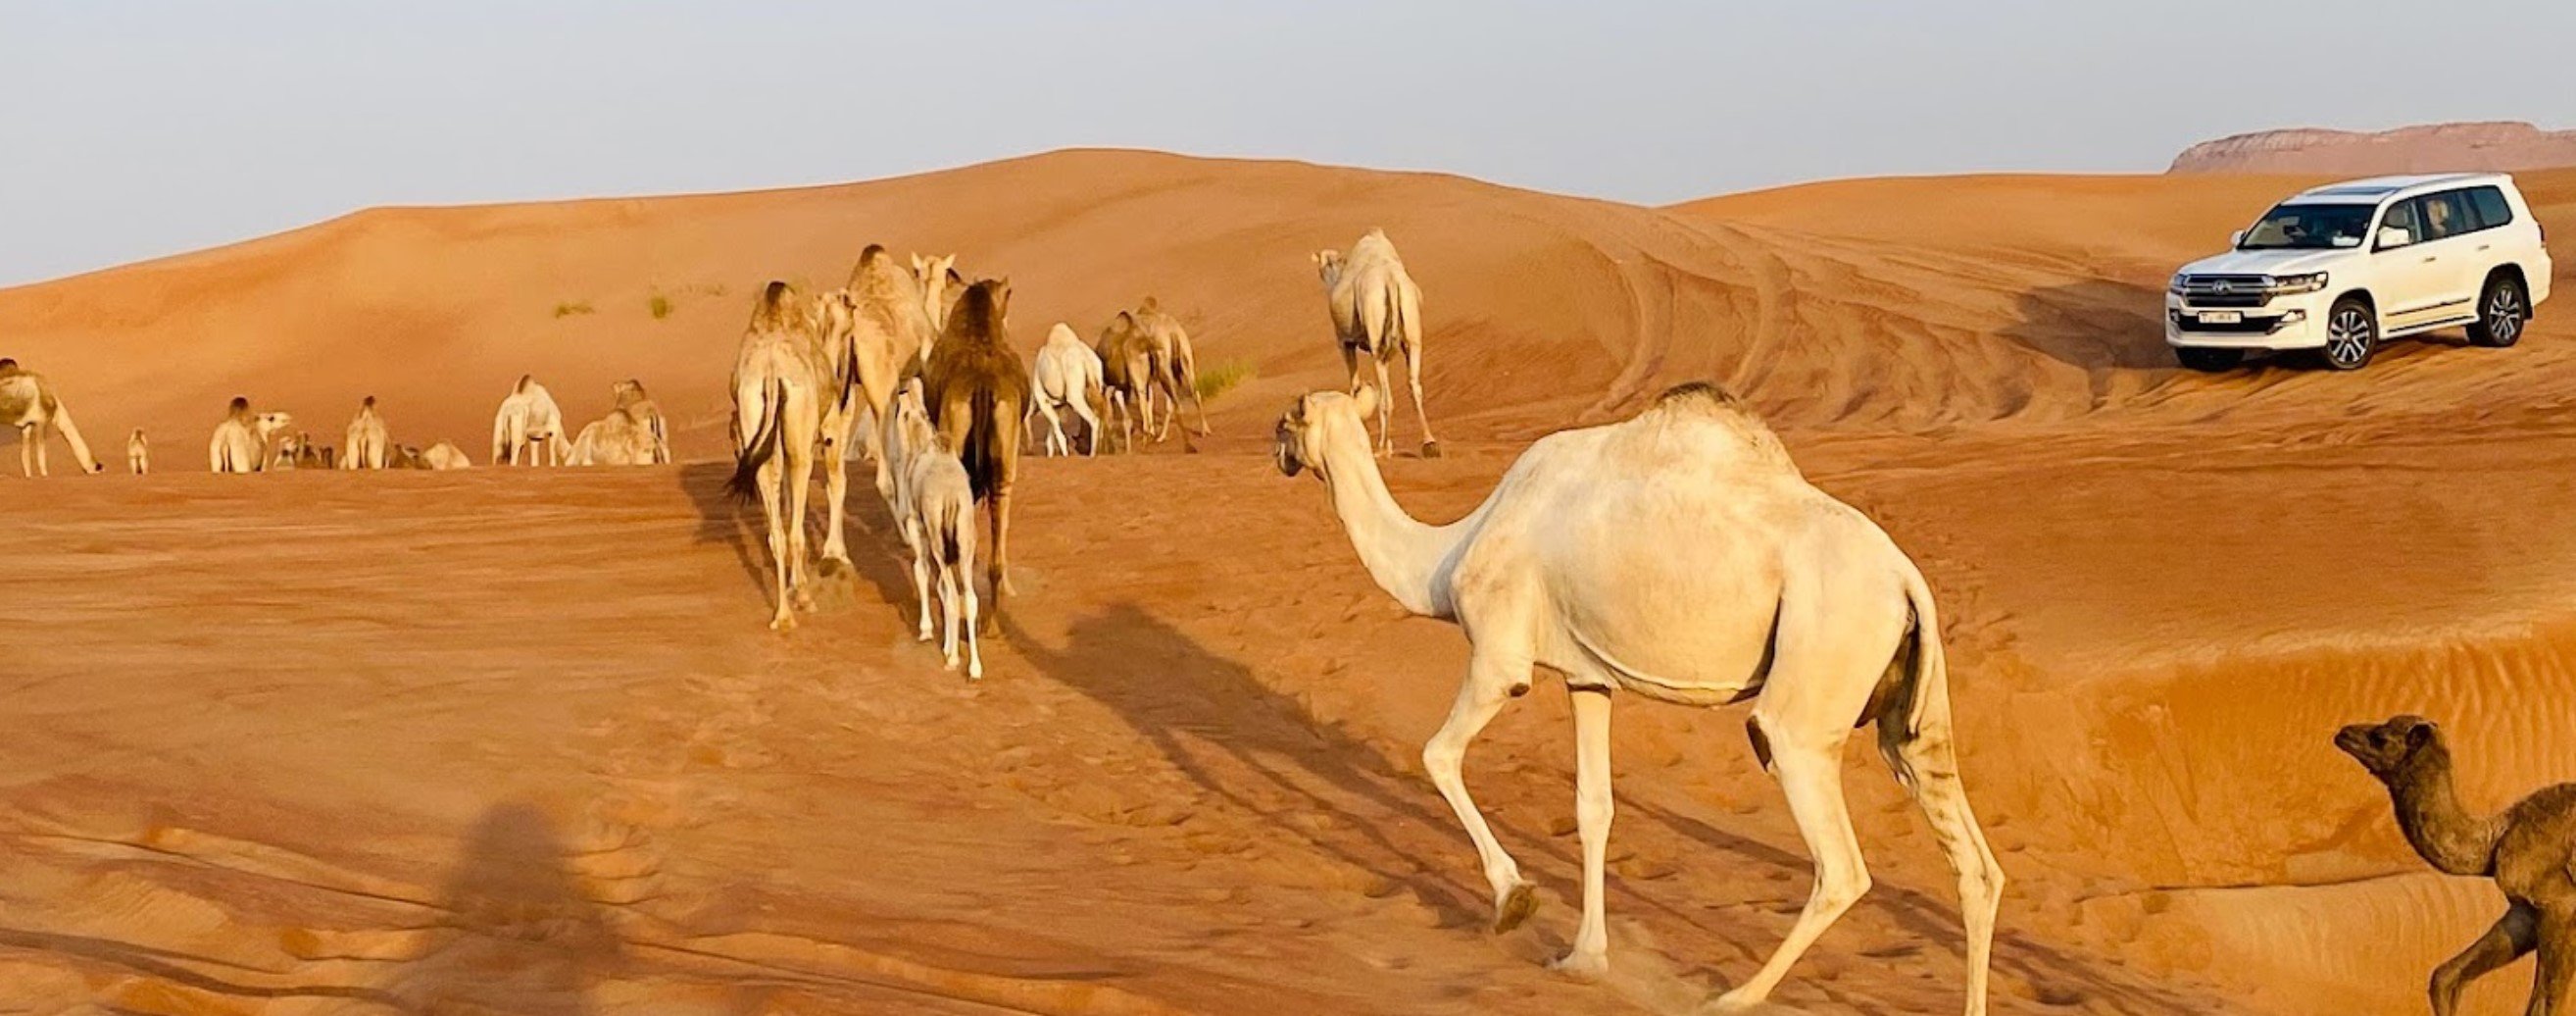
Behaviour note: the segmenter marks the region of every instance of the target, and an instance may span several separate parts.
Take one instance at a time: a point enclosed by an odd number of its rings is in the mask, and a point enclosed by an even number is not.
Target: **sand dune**
[[[2469,170],[2522,170],[2576,166],[2576,131],[2544,131],[2527,122],[2501,121],[2418,125],[2377,132],[2357,132],[2309,128],[2261,131],[2196,144],[2176,156],[2169,173],[2254,172],[2323,173],[2348,176]]]
[[[2517,350],[2402,342],[2358,375],[2271,366],[2215,377],[2173,371],[2155,330],[2161,280],[2300,181],[2291,177],[1953,178],[1835,182],[1650,209],[1511,190],[1459,178],[1116,152],[1071,152],[878,183],[757,194],[363,213],[283,236],[0,294],[1,351],[51,374],[94,437],[147,425],[179,469],[236,391],[336,435],[360,394],[378,394],[400,440],[481,446],[492,407],[522,370],[545,377],[575,418],[599,414],[613,378],[642,377],[673,415],[684,459],[720,452],[723,378],[750,294],[768,277],[836,281],[864,242],[947,252],[1013,282],[1019,343],[1155,293],[1193,329],[1203,363],[1248,363],[1256,378],[1216,401],[1207,453],[1036,465],[1013,544],[1026,587],[971,690],[908,639],[906,588],[880,508],[862,510],[862,574],[793,639],[768,635],[751,522],[717,494],[722,465],[589,473],[0,480],[1,545],[39,596],[0,612],[19,736],[0,751],[1,1000],[149,1012],[502,1011],[1679,1012],[1758,964],[1806,893],[1803,850],[1733,715],[1632,704],[1621,711],[1611,983],[1574,986],[1536,969],[1571,931],[1570,741],[1555,688],[1509,711],[1469,761],[1478,795],[1549,895],[1533,929],[1488,939],[1472,854],[1412,760],[1455,688],[1465,643],[1444,625],[1402,618],[1361,572],[1312,484],[1270,471],[1262,439],[1288,395],[1339,381],[1308,252],[1385,225],[1426,291],[1431,406],[1453,458],[1390,464],[1397,496],[1430,519],[1468,509],[1531,436],[1628,411],[1675,380],[1719,378],[1775,419],[1818,484],[1875,515],[1923,565],[1945,607],[1970,783],[2011,873],[1997,1011],[2331,1013],[2412,1009],[2426,972],[2490,918],[2488,889],[2426,874],[2398,840],[2377,787],[2325,742],[2335,725],[2413,709],[2449,726],[2476,806],[2576,774],[2570,716],[2575,485],[2552,478],[2576,447],[2576,327],[2554,306]],[[1957,922],[1940,857],[1875,760],[1853,753],[1851,793],[1880,888],[1803,963],[1780,1000],[1805,1012],[1951,1012],[1958,1002]],[[2576,172],[2524,178],[2555,239],[2576,235]],[[2512,1012],[2525,964],[2479,992],[2480,1012]]]

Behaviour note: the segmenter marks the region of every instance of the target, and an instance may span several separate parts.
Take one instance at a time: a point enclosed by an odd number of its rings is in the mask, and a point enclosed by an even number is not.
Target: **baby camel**
[[[2480,817],[2467,812],[2455,792],[2451,754],[2438,727],[2423,718],[2401,715],[2380,724],[2346,726],[2333,738],[2336,746],[2353,757],[2389,789],[2399,826],[2412,848],[2436,869],[2449,875],[2491,878],[2509,901],[2508,911],[2483,937],[2435,971],[2430,982],[2430,1001],[2436,1016],[2452,1016],[2467,983],[2536,950],[2540,953],[2528,1013],[2569,1015],[2576,1007],[2576,879],[2576,784],[2558,784],[2527,796],[2498,816]]]
[[[1754,700],[1748,731],[1756,754],[1780,782],[1818,872],[1812,894],[1787,937],[1760,970],[1717,1000],[1720,1010],[1741,1011],[1763,1002],[1805,950],[1871,886],[1841,790],[1841,750],[1856,725],[1875,723],[1882,754],[1919,805],[1958,877],[1967,941],[1966,1013],[1984,1014],[1993,921],[2004,880],[1968,805],[1955,756],[1945,660],[1932,598],[1915,565],[1869,518],[1807,484],[1772,431],[1732,396],[1708,383],[1667,390],[1648,410],[1625,422],[1549,435],[1522,454],[1486,501],[1465,518],[1439,527],[1415,521],[1394,502],[1378,470],[1366,424],[1379,392],[1315,392],[1298,401],[1278,426],[1275,453],[1283,473],[1317,472],[1370,577],[1412,613],[1457,622],[1471,640],[1471,666],[1447,720],[1423,751],[1424,767],[1475,842],[1503,929],[1524,921],[1536,907],[1532,888],[1482,819],[1462,780],[1465,749],[1506,703],[1530,689],[1534,665],[1562,674],[1573,694],[1583,906],[1571,949],[1558,968],[1588,976],[1607,971],[1603,870],[1613,810],[1609,762],[1611,693],[1622,689],[1658,701],[1705,707]]]
[[[933,635],[931,609],[934,574],[945,627],[942,648],[948,670],[956,670],[960,661],[959,643],[964,641],[968,678],[979,680],[983,672],[977,633],[979,603],[973,580],[976,534],[975,505],[970,480],[965,468],[929,418],[921,379],[913,378],[897,398],[886,454],[894,457],[898,474],[895,512],[905,542],[914,555],[914,579],[921,606],[918,638],[927,642]]]

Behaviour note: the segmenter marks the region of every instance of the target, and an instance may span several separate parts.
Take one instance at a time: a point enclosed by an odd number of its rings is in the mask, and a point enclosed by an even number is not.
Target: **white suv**
[[[2377,177],[2316,188],[2285,200],[2235,238],[2232,252],[2190,263],[2171,279],[2166,300],[2166,339],[2186,368],[2220,371],[2237,365],[2246,350],[2317,349],[2331,368],[2347,371],[2364,366],[2384,339],[2462,325],[2479,346],[2511,346],[2520,336],[2534,308],[2548,297],[2552,268],[2541,230],[2510,176],[2500,174]]]

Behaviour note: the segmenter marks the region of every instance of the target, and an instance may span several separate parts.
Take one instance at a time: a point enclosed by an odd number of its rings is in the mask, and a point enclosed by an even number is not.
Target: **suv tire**
[[[2229,370],[2236,367],[2243,361],[2243,350],[2222,348],[2176,347],[2175,352],[2182,366],[2193,371],[2206,372],[2217,372]]]
[[[2468,337],[2476,345],[2494,348],[2511,347],[2520,338],[2530,314],[2529,302],[2522,285],[2510,275],[2500,272],[2491,276],[2482,290],[2478,303],[2478,319],[2468,327]]]
[[[2366,365],[2375,353],[2379,337],[2379,325],[2370,304],[2358,296],[2347,296],[2335,302],[2328,313],[2326,323],[2328,341],[2320,351],[2325,365],[2330,369],[2341,371],[2357,370]]]

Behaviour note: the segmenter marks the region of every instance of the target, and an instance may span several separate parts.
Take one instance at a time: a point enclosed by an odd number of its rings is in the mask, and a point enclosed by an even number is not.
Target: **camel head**
[[[1337,283],[1342,273],[1344,261],[1340,251],[1327,249],[1315,253],[1312,257],[1324,285],[1329,288]]]
[[[1275,431],[1274,460],[1283,475],[1292,476],[1311,468],[1321,477],[1326,478],[1325,451],[1340,428],[1353,428],[1363,448],[1368,442],[1365,419],[1376,412],[1378,395],[1375,388],[1361,388],[1355,395],[1330,390],[1311,393],[1296,400]]]
[[[291,414],[284,412],[270,412],[257,415],[253,427],[254,431],[263,442],[295,425]]]
[[[2448,755],[2439,729],[2430,721],[2413,715],[2401,715],[2379,724],[2357,724],[2344,727],[2333,737],[2336,747],[2355,758],[2373,775],[2385,781],[2429,763],[2437,762]]]

